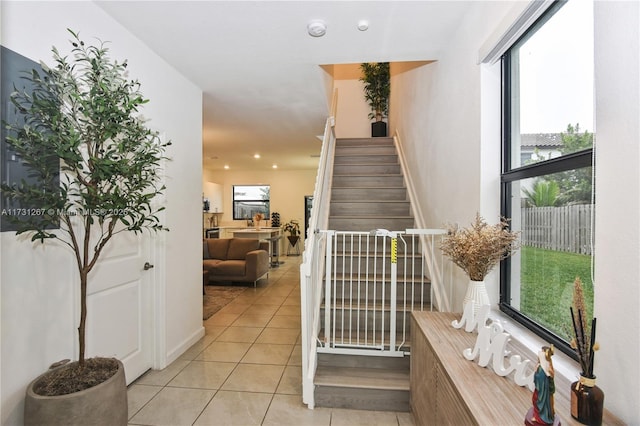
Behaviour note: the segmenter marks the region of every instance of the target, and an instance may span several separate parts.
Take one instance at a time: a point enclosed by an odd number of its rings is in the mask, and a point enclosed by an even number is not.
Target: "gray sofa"
[[[208,271],[208,282],[228,281],[235,282],[253,282],[255,287],[258,280],[269,274],[269,243],[259,241],[255,239],[233,238],[220,239],[213,238],[203,240],[203,271]]]

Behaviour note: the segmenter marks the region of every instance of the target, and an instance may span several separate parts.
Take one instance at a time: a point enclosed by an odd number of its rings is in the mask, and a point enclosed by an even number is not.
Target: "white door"
[[[150,248],[150,236],[146,233],[124,232],[113,237],[104,250],[99,262],[89,276],[87,303],[87,341],[86,349],[87,357],[99,356],[106,357],[114,357],[122,361],[125,367],[127,385],[153,366],[153,343],[154,328],[152,318],[152,288],[154,277],[153,261],[149,258]]]

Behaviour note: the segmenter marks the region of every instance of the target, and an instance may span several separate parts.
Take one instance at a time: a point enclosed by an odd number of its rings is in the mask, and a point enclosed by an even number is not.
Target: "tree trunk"
[[[85,364],[85,338],[86,332],[87,300],[87,280],[88,272],[84,269],[80,271],[80,291],[81,289],[80,300],[81,309],[80,316],[80,321],[78,329],[79,345],[79,357],[78,359],[79,365],[83,367]]]

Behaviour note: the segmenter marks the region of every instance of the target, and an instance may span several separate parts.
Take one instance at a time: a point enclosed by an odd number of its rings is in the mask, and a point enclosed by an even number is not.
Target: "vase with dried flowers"
[[[478,311],[480,306],[490,304],[484,281],[486,276],[500,261],[509,257],[518,249],[518,232],[513,232],[509,229],[508,222],[505,218],[501,218],[500,222],[494,225],[489,225],[478,213],[475,220],[470,227],[461,229],[450,226],[441,244],[441,250],[447,256],[467,274],[470,282],[462,304],[472,303],[474,314]]]
[[[604,393],[595,383],[596,377],[593,373],[595,351],[599,350],[599,345],[596,341],[596,318],[592,318],[590,326],[588,323],[587,314],[581,280],[577,276],[574,282],[573,302],[570,308],[574,337],[571,342],[571,346],[576,352],[581,369],[580,379],[571,385],[571,416],[581,423],[591,425],[602,425]]]

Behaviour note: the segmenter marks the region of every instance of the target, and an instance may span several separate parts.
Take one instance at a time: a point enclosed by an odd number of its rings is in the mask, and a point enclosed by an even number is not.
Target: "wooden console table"
[[[514,383],[511,375],[500,377],[488,368],[482,368],[474,361],[467,360],[461,355],[464,349],[474,347],[477,333],[466,333],[463,329],[455,329],[450,325],[453,320],[460,319],[460,315],[449,313],[425,312],[412,312],[411,337],[410,405],[417,425],[524,425],[524,417],[531,405],[532,392]],[[563,425],[581,425],[570,416],[569,384],[556,383],[555,403],[556,413],[560,416]],[[611,425],[623,425],[624,423],[606,411],[602,424]]]

